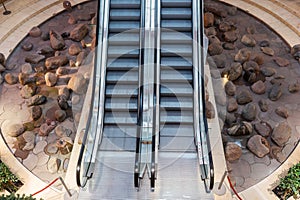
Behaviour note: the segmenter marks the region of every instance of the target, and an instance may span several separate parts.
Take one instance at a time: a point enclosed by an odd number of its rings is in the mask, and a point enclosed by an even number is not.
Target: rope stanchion
[[[236,196],[239,200],[242,200],[242,198],[240,197],[235,189],[232,184],[231,180],[230,179],[228,175],[227,178],[231,188]]]
[[[45,187],[37,192],[31,195],[34,196],[43,191],[50,187],[52,185],[58,180],[60,179],[58,178],[55,179],[49,184]]]

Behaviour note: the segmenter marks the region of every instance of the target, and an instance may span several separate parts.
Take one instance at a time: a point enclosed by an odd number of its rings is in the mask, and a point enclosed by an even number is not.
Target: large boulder
[[[269,143],[265,138],[260,135],[254,135],[248,140],[247,145],[248,149],[258,157],[261,158],[268,154],[270,151],[270,147]]]
[[[235,84],[231,81],[227,81],[229,82],[226,82],[225,86],[225,90],[226,94],[230,96],[234,96],[236,92],[236,88]]]
[[[238,104],[242,105],[252,102],[253,98],[251,94],[248,90],[244,89],[245,90],[240,91],[237,95],[236,97],[237,101]]]
[[[235,136],[242,136],[251,134],[253,131],[253,127],[251,123],[244,121],[240,121],[242,122],[234,123],[230,129],[229,127],[227,131],[228,135]]]
[[[45,75],[45,77],[46,85],[50,87],[54,86],[57,82],[58,78],[59,77],[55,76],[57,75],[51,72],[47,72]]]
[[[287,143],[291,136],[292,131],[291,127],[286,123],[288,122],[282,122],[278,124],[274,129],[271,136],[272,140],[279,146],[283,146]]]
[[[272,128],[268,123],[264,122],[260,121],[262,122],[256,123],[254,124],[254,128],[257,133],[264,137],[268,137],[271,133],[272,132]]]
[[[79,54],[81,51],[81,49],[79,45],[77,44],[72,44],[69,48],[68,50],[69,54],[73,56]]]
[[[281,84],[279,83],[274,83],[276,84],[272,85],[271,90],[270,88],[269,94],[268,96],[270,100],[275,101],[277,101],[282,95],[282,91]]]
[[[247,48],[243,48],[242,50],[241,48],[235,56],[234,59],[236,62],[244,63],[244,62],[249,60],[251,56],[251,50],[250,52]]]
[[[246,105],[242,111],[242,116],[245,120],[250,121],[251,121],[255,120],[257,112],[256,105],[254,103],[250,103]]]
[[[228,142],[226,145],[225,150],[225,154],[226,160],[230,161],[234,161],[239,159],[240,158],[242,154],[242,150],[240,146],[232,142]]]
[[[212,13],[208,12],[207,11],[204,15],[204,26],[205,28],[210,27],[214,25],[214,15]]]
[[[86,24],[78,24],[70,33],[70,38],[75,41],[79,42],[87,35],[89,30]]]
[[[55,31],[53,30],[52,29],[49,33],[50,37],[50,43],[51,47],[55,50],[60,50],[64,48],[65,46],[65,42],[61,35]]]
[[[233,62],[235,63],[232,63],[228,73],[228,79],[231,81],[237,80],[240,76],[241,77],[243,70],[242,65],[239,63],[237,62]]]
[[[244,35],[243,36],[241,39],[241,42],[246,46],[250,47],[254,47],[256,44],[256,42],[252,35],[248,34],[246,34]]]
[[[37,120],[41,117],[42,113],[42,108],[39,106],[33,106],[29,108],[31,119],[35,121],[36,120]]]
[[[266,91],[266,86],[264,82],[260,80],[256,82],[251,86],[251,89],[254,93],[259,94],[264,94]]]
[[[213,56],[222,54],[223,50],[223,48],[221,44],[216,42],[214,43],[213,43],[208,46],[208,52],[210,56]]]
[[[227,108],[228,113],[229,112],[233,112],[237,110],[238,109],[238,105],[235,98],[230,98],[228,99]]]
[[[68,83],[68,88],[72,90],[74,92],[78,94],[84,94],[86,91],[87,86],[87,82],[83,75],[79,73],[77,74],[72,76]]]
[[[67,57],[68,56],[61,55],[60,56],[56,56],[52,57],[46,59],[45,64],[46,68],[49,70],[56,69],[61,66],[63,66],[69,63],[69,61]]]

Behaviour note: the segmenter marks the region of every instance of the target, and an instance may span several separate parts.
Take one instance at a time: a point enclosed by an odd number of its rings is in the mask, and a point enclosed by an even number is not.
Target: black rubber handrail
[[[141,134],[142,128],[141,130],[143,118],[143,95],[144,93],[143,82],[144,66],[143,68],[144,62],[144,52],[143,43],[144,37],[145,17],[144,19],[145,4],[144,0],[140,0],[141,4],[140,5],[140,10],[141,8],[140,15],[141,19],[140,20],[140,45],[139,66],[139,77],[138,98],[138,111],[137,115],[138,117],[137,122],[136,143],[135,159],[134,178],[134,187],[139,189],[140,183],[139,173],[140,169],[140,144]]]
[[[81,181],[81,176],[82,178],[81,172],[82,168],[81,167],[84,158],[84,154],[86,147],[87,139],[89,130],[91,125],[91,121],[93,112],[94,104],[95,92],[94,88],[96,87],[96,75],[98,60],[98,56],[99,40],[99,36],[100,28],[104,28],[101,25],[99,12],[100,6],[100,2],[98,1],[97,21],[96,38],[96,44],[94,60],[93,73],[92,82],[93,80],[91,99],[88,117],[82,141],[82,145],[80,151],[76,169],[76,178],[77,186],[80,187],[85,187],[85,186],[87,182],[90,177],[87,174],[91,165],[91,162],[88,163],[87,169],[85,174],[84,175],[85,179],[82,183]],[[92,156],[91,155],[90,160],[91,161]]]

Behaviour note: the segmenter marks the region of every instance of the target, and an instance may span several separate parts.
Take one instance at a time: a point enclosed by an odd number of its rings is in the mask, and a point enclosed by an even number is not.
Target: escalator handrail
[[[104,23],[103,16],[100,16],[100,9],[105,9],[104,5],[101,6],[101,4],[99,0],[98,3],[97,22],[96,37],[95,46],[94,61],[92,81],[92,86],[90,107],[89,110],[87,122],[85,128],[79,155],[76,170],[76,182],[78,187],[85,187],[85,186],[87,182],[90,177],[86,176],[88,172],[91,165],[92,155],[91,153],[90,158],[86,172],[84,175],[86,179],[82,183],[81,180],[81,174],[82,170],[81,165],[84,159],[84,154],[86,149],[86,145],[89,131],[90,131],[92,118],[93,116],[93,112],[95,104],[94,97],[95,99],[96,76],[97,78],[97,68],[100,62],[98,58],[99,51],[101,51],[102,46],[103,34],[102,34],[104,30],[102,29],[104,28],[103,23]],[[95,139],[93,145],[94,146],[95,144]]]
[[[139,75],[138,96],[138,109],[137,114],[138,120],[137,118],[136,145],[135,158],[134,179],[134,184],[135,188],[139,188],[140,180],[139,182],[140,160],[140,145],[141,133],[142,129],[141,129],[143,118],[143,94],[144,92],[143,83],[144,55],[143,41],[144,35],[145,19],[144,15],[145,7],[145,2],[144,0],[140,0],[141,4],[140,9],[141,9],[140,14],[140,45],[139,66]]]

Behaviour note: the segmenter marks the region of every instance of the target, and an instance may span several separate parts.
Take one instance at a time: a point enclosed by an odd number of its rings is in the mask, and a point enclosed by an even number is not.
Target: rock
[[[259,65],[265,64],[264,63],[264,56],[260,54],[257,55],[256,54],[253,60],[254,61]]]
[[[226,116],[225,123],[229,126],[227,127],[232,127],[234,124],[235,122],[236,124],[237,118],[233,113],[227,113]]]
[[[247,69],[249,70],[245,70],[243,77],[245,81],[246,81],[251,84],[253,84],[255,81],[256,83],[257,77],[255,70],[252,68]]]
[[[63,137],[59,139],[56,143],[56,145],[63,156],[64,155],[69,154],[72,150],[73,146],[73,142],[71,138],[69,137]]]
[[[282,148],[277,146],[271,146],[270,150],[270,154],[272,158],[275,158],[278,162],[283,163],[286,158],[286,157],[282,152]]]
[[[33,47],[33,44],[29,42],[25,42],[27,43],[22,44],[22,49],[25,51],[31,51]]]
[[[223,50],[223,48],[221,44],[217,43],[213,43],[209,45],[208,48],[208,52],[210,56],[218,55],[222,54]]]
[[[237,12],[237,7],[233,6],[229,6],[231,7],[227,7],[227,13],[232,16],[235,16]]]
[[[34,84],[35,84],[36,78],[28,75],[28,74],[23,73],[19,73],[18,78],[19,81],[21,85]]]
[[[66,172],[67,172],[68,167],[70,159],[69,158],[65,158],[67,159],[64,159],[63,164],[63,171]]]
[[[264,82],[260,80],[256,82],[251,86],[251,89],[254,93],[259,94],[264,94],[266,91],[266,87]]]
[[[241,77],[243,70],[242,65],[240,63],[234,62],[233,64],[232,62],[230,69],[229,68],[228,79],[231,81],[237,80],[240,76]]]
[[[269,47],[261,47],[261,51],[265,54],[271,56],[273,56],[275,52],[274,51],[274,50]]]
[[[216,27],[208,27],[210,28],[206,28],[205,31],[205,35],[207,36],[216,35],[217,33],[216,29],[214,28]]]
[[[21,135],[25,130],[24,126],[20,124],[13,124],[9,126],[7,134],[12,137],[17,137]]]
[[[61,162],[58,158],[54,157],[50,157],[49,162],[48,160],[47,168],[49,172],[53,174],[56,173],[57,173],[58,170],[60,166]]]
[[[261,158],[268,154],[270,151],[270,146],[267,140],[263,137],[259,135],[254,135],[248,140],[247,145],[247,146],[251,152],[255,154],[257,157]]]
[[[242,50],[241,48],[235,56],[234,60],[237,62],[244,63],[244,62],[249,60],[251,55],[251,53],[248,49],[244,48]]]
[[[79,65],[80,67],[86,57],[86,53],[82,51],[82,52],[79,53],[76,58],[76,63],[74,64],[78,67]]]
[[[209,44],[218,43],[216,44],[221,44],[221,42],[217,36],[213,35],[212,36],[208,36],[209,42]]]
[[[34,95],[35,95],[37,89],[36,85],[30,84],[32,85],[27,85],[23,86],[20,92],[22,98],[27,99],[33,96]]]
[[[86,91],[87,85],[86,78],[85,80],[82,74],[77,74],[72,76],[68,83],[68,88],[75,92],[75,93],[80,94],[84,94]]]
[[[248,61],[244,62],[243,66],[243,70],[247,71],[251,69],[252,69],[256,72],[260,70],[260,68],[258,64],[254,61]]]
[[[22,136],[23,136],[23,137],[26,142],[25,146],[21,149],[23,150],[27,150],[28,151],[34,149],[35,145],[35,132],[31,131],[27,131],[25,132],[24,132]]]
[[[61,87],[63,88],[59,88],[58,93],[58,95],[63,95],[67,98],[65,99],[69,99],[70,95],[70,92],[68,88],[66,87]]]
[[[67,100],[67,98],[63,93],[61,96],[60,94],[57,98],[57,100],[59,107],[63,110],[67,110],[69,108]]]
[[[57,82],[57,78],[58,79],[56,75],[56,74],[49,72],[48,71],[45,75],[45,77],[46,85],[50,87],[54,86]]]
[[[268,110],[268,104],[267,100],[263,99],[262,99],[260,100],[259,100],[258,104],[260,108],[261,111],[263,112],[267,112]]]
[[[262,122],[256,123],[254,124],[254,128],[257,133],[264,137],[268,137],[271,133],[272,132],[272,128],[268,123],[264,122],[260,121]]]
[[[66,119],[67,115],[65,111],[63,110],[56,110],[55,113],[55,117],[57,121],[62,122]]]
[[[225,50],[233,50],[237,47],[233,44],[235,43],[230,43],[224,42],[226,43],[222,43],[224,44],[222,45]]]
[[[264,40],[260,42],[259,45],[261,47],[269,47],[270,46],[270,42],[268,40]]]
[[[215,110],[213,105],[210,101],[206,101],[206,105],[205,103],[206,107],[205,106],[206,110],[206,116],[208,119],[212,119],[215,118]]]
[[[223,32],[227,32],[232,30],[234,28],[227,22],[221,22],[219,25],[219,30]]]
[[[55,50],[60,50],[64,48],[65,47],[65,43],[64,40],[60,34],[53,30],[50,30],[49,34],[50,36],[50,43],[51,47]]]
[[[15,154],[14,152],[15,157],[22,159],[20,160],[25,160],[28,156],[29,155],[29,151],[24,151],[20,149],[16,149]]]
[[[39,27],[34,27],[29,31],[29,35],[32,37],[40,37],[42,33],[42,32]]]
[[[65,127],[66,126],[59,125],[55,128],[55,132],[58,137],[68,137],[72,134],[72,130]]]
[[[69,48],[68,50],[69,54],[75,56],[73,55],[78,55],[81,51],[81,50],[80,46],[76,44],[72,44]]]
[[[225,154],[226,160],[230,161],[234,161],[239,159],[240,158],[242,154],[242,150],[240,146],[232,142],[228,142],[226,145],[225,150]]]
[[[229,98],[227,105],[227,111],[229,112],[233,112],[237,110],[238,109],[238,105],[235,98]]]
[[[45,57],[46,56],[33,53],[29,53],[31,54],[27,54],[25,57],[25,61],[30,63],[33,64],[37,64],[45,59]]]
[[[0,53],[0,64],[5,65],[6,59],[3,53]]]
[[[276,114],[284,118],[288,118],[289,114],[289,113],[288,109],[282,106],[280,106],[276,108],[275,111]]]
[[[58,67],[56,71],[56,75],[61,76],[67,75],[70,71],[68,68],[64,67]]]
[[[227,58],[226,57],[224,54],[220,54],[222,55],[218,55],[212,56],[212,58],[218,69],[219,68],[223,68],[225,67]]]
[[[50,35],[49,32],[42,32],[41,39],[44,41],[48,41],[50,39]]]
[[[77,19],[71,14],[69,14],[68,24],[73,25],[77,23]]]
[[[214,17],[213,13],[207,12],[204,14],[204,27],[206,28],[210,27],[214,25]]]
[[[13,85],[17,83],[18,82],[18,78],[13,74],[12,73],[9,73],[5,74],[4,78],[5,82],[9,84],[9,85]]]
[[[45,64],[46,68],[49,70],[56,69],[61,66],[63,66],[69,63],[69,61],[67,57],[67,56],[60,55],[62,56],[57,56],[51,57],[46,59]]]
[[[277,64],[278,66],[282,67],[286,67],[290,65],[290,64],[289,60],[285,59],[286,58],[277,57],[273,59]]]
[[[238,104],[242,105],[246,104],[250,102],[252,102],[253,98],[251,94],[248,90],[243,90],[239,92],[236,97],[237,101]]]
[[[228,135],[235,136],[242,136],[251,134],[253,132],[253,128],[251,123],[244,121],[241,122],[233,124],[233,126],[227,130]]]
[[[281,122],[274,128],[272,133],[271,136],[272,139],[277,145],[282,147],[283,146],[288,142],[291,136],[292,131],[291,127],[286,123],[288,122]]]
[[[86,36],[88,32],[88,28],[86,24],[78,24],[70,33],[70,38],[75,41],[79,42]]]
[[[277,101],[282,95],[282,91],[281,84],[277,84],[277,83],[273,85],[272,86],[269,92],[269,96],[268,96],[270,100],[275,101]]]
[[[256,42],[252,35],[248,34],[246,34],[242,36],[241,42],[246,46],[250,47],[254,47],[256,44]]]
[[[32,120],[36,121],[37,120],[41,117],[42,113],[42,108],[39,106],[32,106],[31,108],[30,106],[29,112],[30,110],[30,115]]]
[[[22,65],[21,68],[21,73],[26,74],[32,74],[34,72],[32,68],[32,65],[30,63],[26,63]]]
[[[296,82],[289,85],[289,92],[292,93],[298,92],[300,89],[300,83]]]
[[[246,28],[247,33],[252,35],[255,34],[256,30],[256,27],[253,25],[251,25]]]
[[[229,82],[226,82],[225,86],[223,87],[225,87],[225,91],[227,95],[232,96],[234,96],[236,92],[236,88],[235,84],[231,81],[227,81]]]
[[[250,121],[252,121],[256,119],[257,111],[256,107],[254,103],[250,103],[246,105],[242,111],[242,116],[245,120]]]
[[[262,74],[267,77],[269,77],[273,76],[276,72],[276,70],[271,67],[263,67],[261,70]]]
[[[1,63],[0,66],[0,73],[4,72],[6,70],[5,65],[4,67]]]
[[[47,97],[43,95],[34,95],[34,96],[30,98],[27,102],[27,105],[30,106],[39,105],[43,104],[47,101]]]
[[[45,154],[49,155],[50,156],[54,155],[58,153],[58,146],[57,148],[56,143],[50,143],[46,145],[44,149]]]
[[[54,50],[49,46],[41,46],[43,47],[39,48],[38,53],[44,55],[48,57],[50,57],[54,55]]]
[[[227,31],[229,32],[225,32],[223,36],[224,36],[225,43],[226,42],[230,42],[231,43],[235,42],[238,38],[236,31]]]
[[[49,125],[46,123],[45,123],[41,125],[40,128],[39,133],[37,133],[41,136],[48,136],[49,134],[56,126],[51,124]]]

